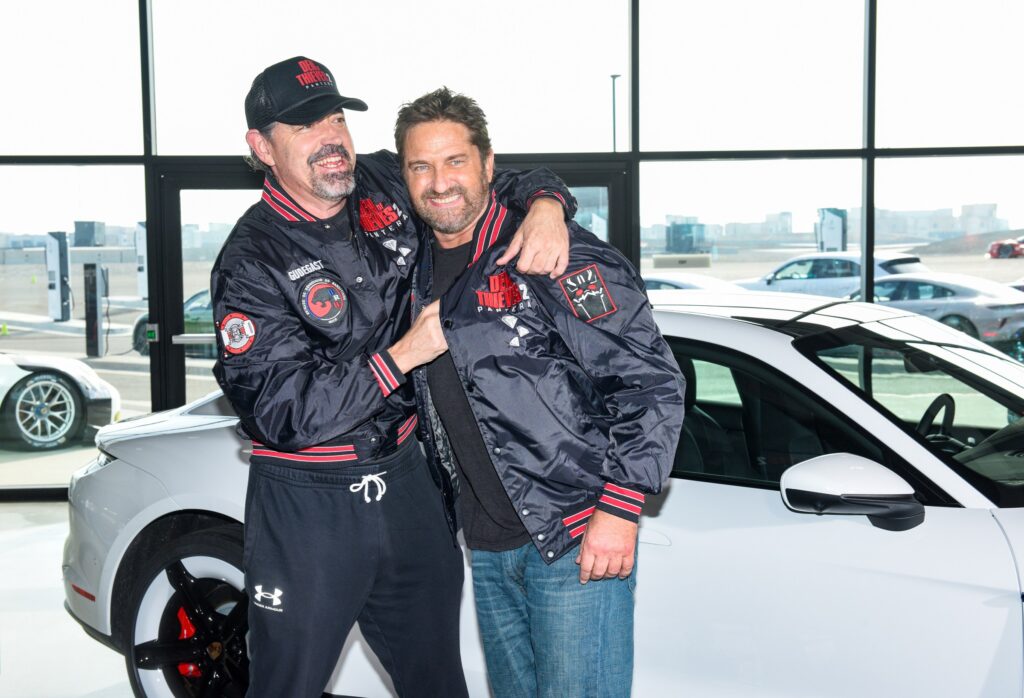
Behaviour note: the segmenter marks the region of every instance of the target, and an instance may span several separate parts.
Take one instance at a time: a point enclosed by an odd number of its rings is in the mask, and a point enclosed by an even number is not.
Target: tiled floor
[[[0,698],[131,698],[132,692],[128,684],[122,657],[88,637],[64,609],[61,570],[62,549],[68,526],[66,503],[2,503],[0,507]]]

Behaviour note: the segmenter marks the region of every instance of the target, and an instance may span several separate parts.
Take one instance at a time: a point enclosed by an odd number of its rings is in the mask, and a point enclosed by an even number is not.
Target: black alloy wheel
[[[132,687],[139,698],[244,698],[248,686],[249,666],[246,644],[248,628],[248,602],[241,580],[242,537],[240,526],[227,526],[194,532],[170,542],[153,559],[134,587],[130,647],[126,660]]]

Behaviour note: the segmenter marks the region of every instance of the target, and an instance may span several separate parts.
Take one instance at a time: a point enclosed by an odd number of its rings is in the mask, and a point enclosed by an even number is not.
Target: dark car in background
[[[210,291],[205,288],[190,297],[183,303],[184,325],[184,334],[211,334],[215,332]],[[146,326],[149,321],[149,316],[147,312],[136,319],[133,329],[133,349],[144,356],[149,354],[149,345],[146,334]],[[196,358],[216,358],[216,345],[185,345],[186,356]]]

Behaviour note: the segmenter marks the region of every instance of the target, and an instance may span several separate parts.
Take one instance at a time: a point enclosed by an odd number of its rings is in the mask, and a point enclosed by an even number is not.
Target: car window
[[[204,310],[210,308],[210,295],[208,291],[203,291],[190,298],[186,303],[184,307],[184,312]]]
[[[918,340],[903,322],[904,332],[894,339],[858,328],[837,330],[797,341],[798,349],[833,370],[878,406],[881,413],[910,433],[1000,507],[1024,507],[1024,446],[1024,366],[1008,357],[980,348],[956,346],[954,338],[947,342]]]
[[[899,300],[898,291],[900,283],[893,281],[887,281],[875,285],[875,302],[886,302],[895,300]],[[859,291],[856,298],[859,299]]]
[[[717,363],[694,359],[693,363],[695,368],[696,382],[696,399],[705,403],[739,406],[742,402],[731,371],[726,367]]]
[[[779,269],[774,278],[778,280],[794,279],[801,280],[809,278],[814,261],[809,259],[796,261],[785,265]]]
[[[929,283],[920,284],[919,296],[923,300],[928,300],[944,298],[953,296],[954,292],[948,288]]]
[[[842,278],[855,276],[859,276],[859,264],[849,260],[832,258],[816,259],[811,272],[811,278]]]
[[[645,279],[644,283],[646,290],[664,290],[677,288],[679,287],[662,281]]]
[[[882,451],[843,423],[841,419],[825,410],[806,394],[807,388],[798,387],[781,375],[753,366],[749,360],[695,354],[681,346],[675,346],[676,358],[687,380],[686,414],[673,471],[676,476],[699,475],[722,479],[737,484],[777,486],[782,473],[793,464],[827,453],[838,452],[854,453],[884,463]]]

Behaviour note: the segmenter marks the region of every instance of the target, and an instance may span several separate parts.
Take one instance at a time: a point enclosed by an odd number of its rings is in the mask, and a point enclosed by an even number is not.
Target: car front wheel
[[[46,450],[64,446],[77,440],[81,434],[85,422],[84,401],[78,388],[65,377],[56,373],[44,372],[30,375],[18,382],[8,394],[3,410],[3,420],[5,427],[5,435],[21,448]]]
[[[138,698],[191,698],[202,696],[244,697],[248,684],[249,664],[246,645],[248,626],[248,606],[242,571],[242,531],[238,525],[196,531],[166,543],[141,570],[133,585],[130,633],[126,662],[132,688]]]
[[[958,315],[953,315],[942,318],[941,322],[974,338],[978,338],[978,333],[976,328],[968,319]]]

